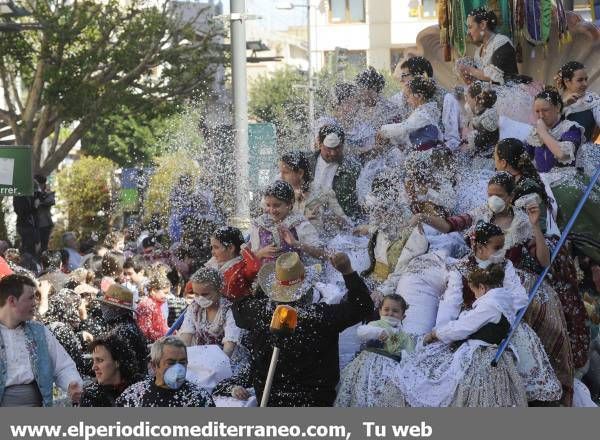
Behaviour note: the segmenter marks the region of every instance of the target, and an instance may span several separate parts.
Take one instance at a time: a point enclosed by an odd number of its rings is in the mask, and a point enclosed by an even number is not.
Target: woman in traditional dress
[[[492,83],[498,95],[498,113],[513,120],[528,123],[533,122],[530,110],[533,99],[531,93],[523,83],[532,81],[530,79],[519,75],[515,49],[511,40],[506,36],[495,32],[498,22],[495,12],[482,8],[476,8],[467,15],[467,27],[469,36],[474,43],[481,46],[475,51],[474,60],[463,59],[457,60],[457,68],[465,83],[469,84],[476,80]]]
[[[536,96],[534,106],[538,121],[525,143],[527,149],[543,179],[551,188],[558,205],[557,224],[562,229],[566,226],[589,181],[590,180],[575,168],[575,159],[584,135],[584,128],[577,123],[569,120],[562,119],[563,102],[557,89],[548,88]],[[600,228],[600,189],[595,187],[573,226],[569,236],[577,253],[589,257],[594,264],[600,264],[600,243],[597,232]]]
[[[563,113],[566,119],[580,124],[584,129],[585,138],[587,142],[580,147],[576,156],[576,166],[583,169],[586,175],[592,176],[600,164],[600,146],[594,142],[599,133],[600,125],[600,96],[596,93],[588,90],[588,76],[583,64],[575,61],[571,61],[563,65],[556,74],[556,84],[561,92],[564,106]]]
[[[539,335],[563,388],[562,404],[570,406],[573,394],[573,377],[574,373],[573,358],[565,314],[574,309],[569,303],[573,296],[577,297],[576,292],[568,291],[569,282],[556,283],[551,281],[561,279],[561,274],[570,272],[569,265],[572,269],[572,261],[565,249],[560,258],[555,261],[549,278],[543,282],[534,300],[530,305],[525,318]],[[544,185],[533,165],[521,141],[509,138],[499,142],[496,147],[494,156],[497,169],[511,174],[516,182],[512,191],[513,205],[526,207],[527,199],[539,204],[540,226],[546,235],[549,246],[556,245],[557,237],[551,233],[556,228],[551,209],[546,209],[554,202],[546,193]],[[517,270],[524,285],[528,291],[532,288],[543,268],[530,253],[522,253],[519,257],[514,259]],[[569,315],[568,322],[576,322],[582,317]],[[560,270],[560,266],[567,267]]]
[[[219,270],[223,277],[224,281],[223,296],[232,301],[243,297],[251,293],[253,283],[260,268],[261,264],[260,260],[246,247],[242,248],[245,242],[242,232],[238,228],[226,226],[216,230],[210,238],[212,258],[206,264],[206,266]]]
[[[295,196],[294,189],[289,183],[279,180],[268,186],[264,192],[265,213],[252,220],[250,231],[250,248],[255,256],[263,262],[272,261],[279,255],[286,252],[295,251],[304,256],[308,255],[319,259],[324,255],[318,233],[314,226],[309,222],[303,214],[293,211]]]

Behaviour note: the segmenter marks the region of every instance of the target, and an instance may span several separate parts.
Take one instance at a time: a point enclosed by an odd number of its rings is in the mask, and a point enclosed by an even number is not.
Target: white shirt
[[[489,291],[473,303],[473,309],[467,311],[463,311],[456,320],[451,321],[435,329],[438,339],[443,342],[448,343],[455,341],[459,341],[467,338],[488,323],[499,323],[503,314],[511,321],[514,316],[514,309],[512,309],[512,304],[513,296],[509,290],[505,288],[496,288]]]
[[[29,353],[26,347],[26,338],[23,325],[12,330],[0,323],[0,330],[4,343],[4,348],[6,355],[7,368],[6,377],[6,386],[29,384],[35,380],[29,357]],[[65,392],[68,390],[69,383],[73,382],[77,382],[82,385],[83,382],[77,370],[74,362],[69,355],[48,328],[44,327],[45,335],[55,384]]]
[[[316,165],[315,170],[315,175],[312,183],[311,190],[313,194],[319,193],[325,190],[332,190],[333,180],[338,167],[339,167],[339,163],[337,162],[328,163],[324,161],[322,157],[319,155]]]

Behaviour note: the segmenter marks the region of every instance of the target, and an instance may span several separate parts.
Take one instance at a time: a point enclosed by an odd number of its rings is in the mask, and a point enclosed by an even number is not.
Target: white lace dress
[[[435,328],[440,342],[418,347],[413,356],[407,356],[389,378],[389,382],[399,389],[407,404],[414,407],[443,407],[448,406],[493,407],[527,406],[527,400],[521,378],[515,367],[515,359],[510,349],[503,355],[495,368],[490,365],[498,347],[479,340],[467,340],[469,336],[488,323],[499,323],[503,315],[510,321],[514,320],[513,297],[507,289],[500,288],[491,290],[474,302],[472,310],[462,312],[457,319]],[[452,343],[463,341],[457,349]]]
[[[511,343],[517,358],[516,368],[520,375],[529,401],[558,401],[562,394],[562,387],[551,365],[550,361],[538,336],[527,323],[521,322],[516,330]],[[468,272],[468,258],[460,261],[448,275],[448,285],[441,300],[435,327],[443,326],[458,318],[463,301],[464,278]],[[511,262],[505,261],[505,277],[503,286],[512,299],[512,306],[515,312],[523,308],[527,303],[527,294]]]
[[[441,140],[441,132],[439,129],[439,123],[441,114],[436,102],[431,101],[424,104],[415,109],[408,117],[408,118],[400,123],[383,125],[380,130],[381,134],[385,137],[391,140],[392,143],[399,146],[405,152],[411,151],[414,147],[410,138],[410,134],[421,128],[428,126],[435,126],[440,136],[439,140]]]
[[[390,393],[390,389],[384,380],[398,366],[398,361],[385,355],[363,349],[342,371],[336,399],[334,406],[339,407],[369,407],[390,406],[402,406],[403,399],[393,400],[394,392]],[[402,356],[406,355],[407,351],[412,351],[414,346],[414,338],[405,334],[403,326],[393,328],[389,327],[385,329],[391,337],[396,337],[403,342],[398,345],[399,351],[393,354]],[[383,329],[370,324],[359,326],[357,330],[358,338],[364,343],[378,338]]]

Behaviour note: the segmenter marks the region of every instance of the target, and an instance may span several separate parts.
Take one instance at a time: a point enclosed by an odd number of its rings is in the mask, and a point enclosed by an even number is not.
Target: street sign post
[[[0,197],[9,196],[33,196],[33,177],[32,154],[31,146],[0,146]]]
[[[278,158],[276,128],[274,124],[270,123],[253,123],[249,125],[249,150],[250,154],[249,169],[249,175],[250,187],[252,190],[263,189],[271,182],[277,172],[277,160]]]

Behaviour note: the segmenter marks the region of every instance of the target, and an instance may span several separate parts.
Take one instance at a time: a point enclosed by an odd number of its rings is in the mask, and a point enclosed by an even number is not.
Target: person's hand
[[[78,313],[81,320],[84,321],[87,319],[88,315],[87,311],[88,301],[86,298],[82,298],[80,304],[78,308]]]
[[[409,221],[409,226],[412,227],[418,226],[425,222],[426,218],[425,214],[421,213],[420,213],[413,215]]]
[[[347,254],[343,253],[337,253],[330,257],[330,261],[334,268],[344,275],[350,274],[354,271],[352,267],[351,262]]]
[[[246,400],[250,398],[250,394],[248,392],[244,387],[235,385],[232,389],[231,392],[232,397],[233,397],[239,400]]]
[[[365,236],[369,235],[369,225],[360,225],[356,227],[355,227],[353,231],[353,235],[358,236]]]
[[[376,144],[380,145],[384,145],[389,143],[390,141],[387,137],[382,134],[380,130],[376,133],[375,142]]]
[[[544,121],[542,119],[538,119],[536,122],[536,129],[538,133],[547,133],[548,130],[546,125]]]
[[[597,292],[600,293],[600,265],[594,265],[591,267],[592,279],[593,282]]]
[[[280,235],[280,236],[286,243],[294,248],[298,248],[300,246],[300,242],[296,239],[291,231],[286,227],[282,225],[278,225],[278,231]]]
[[[52,287],[49,281],[47,280],[41,280],[40,282],[39,280],[39,285],[38,289],[40,294],[41,299],[43,299],[47,300],[51,289]]]
[[[379,309],[381,305],[383,302],[384,296],[381,292],[377,290],[373,290],[370,295],[375,307],[375,309]]]
[[[431,332],[425,335],[423,339],[423,345],[427,345],[438,340],[437,336],[435,333],[435,331],[431,331]]]
[[[73,403],[78,404],[80,401],[82,393],[83,392],[82,387],[80,383],[76,381],[71,381],[73,382],[69,383],[67,393],[70,399]]]
[[[258,250],[255,254],[256,258],[261,259],[274,257],[278,251],[278,249],[275,245],[271,244],[270,244]]]
[[[540,215],[541,213],[539,205],[535,204],[533,204],[526,207],[526,211],[528,215],[530,223],[534,226],[538,225],[540,219]]]
[[[384,342],[389,339],[389,335],[388,335],[387,331],[383,331],[380,335],[378,339],[382,342]]]
[[[581,95],[577,93],[567,93],[564,99],[563,100],[565,106],[567,106],[571,105],[581,98],[582,95]]]
[[[84,342],[89,343],[93,341],[94,340],[94,336],[90,333],[86,331],[83,331],[81,332]]]

